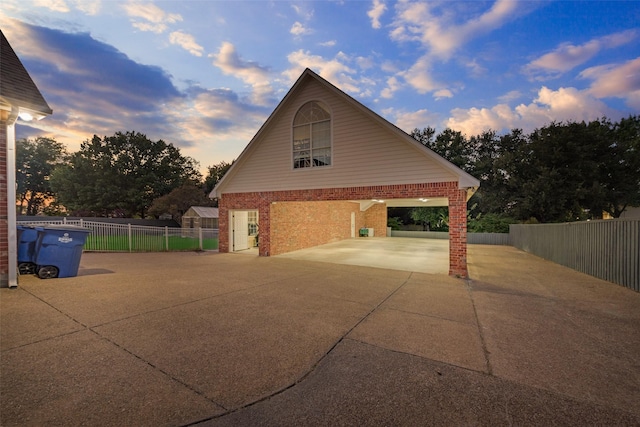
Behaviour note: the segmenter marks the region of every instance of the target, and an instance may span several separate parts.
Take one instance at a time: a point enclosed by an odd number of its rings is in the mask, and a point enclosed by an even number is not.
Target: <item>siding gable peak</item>
[[[422,182],[458,182],[459,188],[478,188],[479,181],[421,144],[409,135],[308,68],[303,72],[242,152],[233,165],[212,191],[210,197],[219,197],[224,193],[314,188],[393,184],[408,184]],[[291,128],[296,111],[307,102],[312,100],[328,104],[332,115],[332,157],[331,166],[313,167],[298,169],[293,167]]]

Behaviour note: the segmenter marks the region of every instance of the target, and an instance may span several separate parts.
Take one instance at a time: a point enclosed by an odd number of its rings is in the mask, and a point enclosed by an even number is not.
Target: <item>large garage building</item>
[[[479,181],[425,147],[410,136],[331,84],[312,71],[306,69],[210,195],[219,199],[220,252],[243,251],[253,242],[257,242],[260,256],[270,256],[359,236],[361,229],[366,228],[374,236],[386,236],[387,207],[449,206],[449,274],[467,277],[466,252],[466,219],[467,201],[479,185]]]

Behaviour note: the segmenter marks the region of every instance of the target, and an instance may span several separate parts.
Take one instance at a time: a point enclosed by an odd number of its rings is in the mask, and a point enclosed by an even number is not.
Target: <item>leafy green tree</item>
[[[165,213],[171,214],[173,219],[179,222],[186,211],[192,206],[213,206],[213,200],[207,197],[200,186],[193,183],[187,183],[173,190],[168,194],[160,197],[154,201],[149,210],[149,214],[157,217]]]
[[[55,195],[50,184],[50,177],[54,169],[59,165],[63,163],[66,153],[64,145],[49,138],[39,137],[34,140],[24,139],[16,141],[16,169],[17,199],[20,203],[19,214],[34,215],[44,212],[47,202],[51,203]]]
[[[392,230],[400,230],[402,225],[403,225],[403,221],[398,217],[388,217],[387,224],[388,227],[391,227]]]
[[[417,223],[422,224],[423,230],[430,231],[448,231],[448,208],[444,207],[417,207],[411,209],[409,213],[412,220]]]
[[[416,128],[411,132],[411,136],[423,145],[430,148],[434,145],[435,139],[436,130],[431,127],[426,127],[421,130]]]
[[[219,163],[208,167],[208,173],[204,181],[204,185],[205,193],[209,194],[226,173],[230,168],[234,162],[229,163],[222,161]]]
[[[58,194],[60,202],[71,211],[80,211],[101,216],[138,216],[144,219],[153,201],[187,182],[201,182],[201,176],[197,169],[197,162],[189,157],[182,156],[178,148],[161,140],[153,142],[141,133],[134,132],[118,133],[113,136],[101,138],[97,136],[82,143],[80,150],[69,157],[68,165],[58,168],[51,177],[51,185]]]
[[[470,218],[468,221],[468,232],[489,233],[509,233],[509,225],[517,222],[516,220],[499,214],[491,213],[481,214],[474,218]]]
[[[605,211],[609,212],[614,218],[618,218],[628,206],[640,206],[640,116],[631,116],[611,126],[610,152],[605,165],[601,168],[599,177],[606,183],[603,184],[607,191],[607,197]]]

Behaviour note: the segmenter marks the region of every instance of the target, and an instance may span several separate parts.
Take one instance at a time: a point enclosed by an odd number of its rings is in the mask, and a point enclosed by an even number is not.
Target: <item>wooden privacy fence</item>
[[[68,220],[64,219],[49,221],[18,221],[18,225],[35,226],[44,226],[61,224],[82,226],[91,230],[84,245],[84,251],[117,252],[150,252],[173,251],[206,250],[218,249],[218,229],[186,229],[170,227],[157,227],[126,224],[116,224],[78,220]]]
[[[511,244],[515,247],[543,258],[599,278],[616,283],[640,292],[640,220],[624,220],[616,219],[573,223],[528,225],[516,224],[510,225]]]

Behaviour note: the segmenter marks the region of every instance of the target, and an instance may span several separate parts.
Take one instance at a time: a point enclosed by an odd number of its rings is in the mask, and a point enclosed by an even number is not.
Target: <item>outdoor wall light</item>
[[[26,121],[40,120],[47,116],[46,115],[38,112],[31,109],[20,107],[19,111],[18,116],[21,120]]]
[[[419,201],[423,202],[427,202],[430,200],[425,198],[420,198]]]

